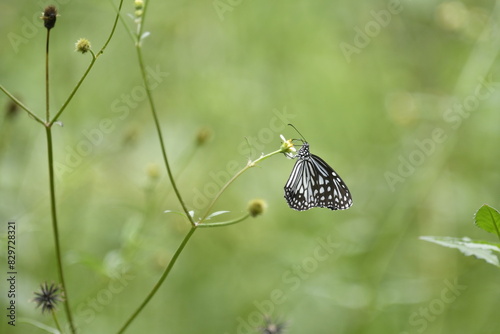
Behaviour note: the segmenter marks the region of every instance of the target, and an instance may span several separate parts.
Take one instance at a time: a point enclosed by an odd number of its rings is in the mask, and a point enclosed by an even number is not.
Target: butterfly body
[[[348,209],[352,204],[352,198],[349,190],[341,178],[324,160],[317,156],[310,153],[308,143],[304,142],[302,146],[293,158],[297,159],[290,176],[284,188],[286,201],[291,208],[299,211],[303,211],[315,207],[325,207],[334,210],[339,210]]]

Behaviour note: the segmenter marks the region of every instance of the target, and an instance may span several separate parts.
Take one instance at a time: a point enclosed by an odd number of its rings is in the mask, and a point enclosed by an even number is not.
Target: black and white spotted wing
[[[325,207],[334,210],[339,210],[348,209],[352,204],[352,198],[349,190],[338,174],[323,160],[319,157],[309,152],[309,144],[305,142],[295,156],[297,159],[290,176],[285,186],[285,198],[289,206],[293,209],[300,211],[307,210],[314,207]]]

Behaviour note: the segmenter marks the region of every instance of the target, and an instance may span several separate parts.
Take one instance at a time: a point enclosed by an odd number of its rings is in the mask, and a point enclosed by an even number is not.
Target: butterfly
[[[342,210],[347,209],[352,206],[353,201],[349,190],[344,182],[340,177],[324,160],[317,156],[310,153],[309,148],[309,144],[303,140],[303,144],[297,154],[289,157],[297,159],[290,176],[284,188],[285,192],[285,198],[290,208],[300,211],[308,210],[314,207],[325,207],[334,210]]]

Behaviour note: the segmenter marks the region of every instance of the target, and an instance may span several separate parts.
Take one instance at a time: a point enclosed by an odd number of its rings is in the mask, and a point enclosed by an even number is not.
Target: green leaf
[[[33,319],[20,317],[18,321],[21,323],[29,324],[35,327],[45,331],[49,333],[56,334],[60,334],[59,330],[56,330],[58,329],[46,325]]]
[[[225,213],[229,213],[231,211],[217,211],[209,215],[206,219],[207,220],[211,219],[212,218],[220,215]]]
[[[500,267],[499,257],[500,253],[500,249],[499,244],[491,243],[483,241],[475,241],[468,238],[437,237],[431,236],[421,236],[420,239],[438,244],[447,247],[451,248],[455,248],[461,251],[464,255],[468,256],[472,255],[489,263],[495,266]]]
[[[166,213],[174,213],[182,216],[187,218],[186,214],[184,212],[172,210],[167,210],[163,212]],[[194,218],[194,212],[192,209],[190,212],[189,210],[189,215],[192,217],[190,218]]]
[[[500,214],[497,210],[485,204],[475,213],[475,225],[486,231],[490,233],[496,233],[500,238]]]
[[[201,224],[198,225],[198,227],[206,228],[211,227],[218,227],[232,225],[240,222],[243,221],[249,217],[251,216],[249,215],[251,214],[247,213],[242,216],[238,218],[229,221],[221,222],[209,223],[205,222]],[[219,215],[223,213],[224,212],[220,211],[218,212],[221,212],[216,215]]]

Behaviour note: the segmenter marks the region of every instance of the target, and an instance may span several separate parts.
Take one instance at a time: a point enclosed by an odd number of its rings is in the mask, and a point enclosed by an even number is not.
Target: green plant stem
[[[198,224],[197,227],[203,228],[218,227],[230,225],[238,223],[250,217],[250,213],[248,213],[243,216],[234,220],[229,221],[225,222],[221,222],[209,223]]]
[[[50,120],[49,109],[49,84],[46,85],[46,121],[44,121],[37,116],[32,112],[11,94],[0,84],[0,89],[14,101],[18,105],[27,112],[33,118],[38,122],[46,126],[51,127],[59,118],[68,105],[94,65],[97,59],[104,51],[111,40],[114,34],[120,15],[121,9],[123,4],[123,0],[120,0],[116,16],[110,33],[105,43],[96,55],[90,50],[93,58],[86,71],[72,91],[63,105],[54,117]],[[48,84],[48,51],[47,51],[46,62],[46,81]],[[49,29],[48,32],[46,45],[46,49],[48,50],[50,31]]]
[[[60,243],[59,236],[56,203],[55,187],[54,168],[53,150],[52,131],[51,124],[47,123],[45,127],[46,133],[49,176],[50,203],[50,207],[52,222],[52,228],[54,239],[57,264],[59,279],[65,294],[65,299],[64,306],[66,314],[70,327],[72,333],[76,333],[72,317],[71,309],[69,305],[69,294],[65,284]],[[50,85],[49,78],[49,63],[50,29],[47,29],[45,67],[45,81],[46,101],[45,105],[46,109],[46,121],[49,122],[50,116],[49,89]]]
[[[46,98],[45,96],[46,104],[46,121],[48,122],[50,118],[49,95],[49,51],[50,31],[52,29],[47,29],[46,47],[45,62],[45,78]]]
[[[161,128],[155,105],[152,96],[150,87],[148,81],[141,48],[141,38],[143,26],[141,21],[138,26],[136,40],[136,50],[141,74],[145,88],[147,97],[151,110],[156,130],[160,143],[162,155],[169,179],[171,183],[177,198],[182,206],[183,210],[191,224],[191,228],[183,240],[160,278],[150,292],[139,306],[120,329],[117,333],[123,333],[149,302],[156,293],[170,273],[179,256],[195,231],[197,227],[186,206],[174,179],[172,171],[169,163],[165,145]],[[143,19],[148,6],[144,6],[142,19]]]
[[[137,30],[136,43],[136,50],[141,74],[145,88],[147,97],[151,110],[156,130],[160,143],[164,163],[173,189],[177,198],[181,205],[185,215],[189,220],[191,224],[191,228],[183,240],[160,278],[149,293],[144,300],[134,312],[127,320],[117,333],[119,334],[123,333],[154,296],[168,276],[184,248],[196,230],[200,223],[207,218],[208,213],[222,193],[236,178],[249,168],[254,166],[259,162],[275,154],[284,152],[282,149],[278,150],[267,155],[264,155],[254,161],[249,161],[247,165],[230,180],[221,190],[214,199],[208,209],[203,219],[196,223],[190,214],[177,186],[168,160],[162,132],[158,116],[151,92],[143,59],[141,38],[143,29],[143,25],[147,4],[143,10],[143,14]],[[250,215],[248,214],[240,218],[230,222],[207,224],[202,227],[212,227],[233,224],[247,218]]]
[[[120,15],[119,19],[132,41],[136,42],[136,34],[129,28],[128,21],[125,20],[123,16],[124,15]],[[112,1],[110,0],[108,1],[113,5],[114,5]]]
[[[226,222],[203,224],[199,223],[207,219],[208,214],[197,223],[191,225],[191,228],[178,248],[161,277],[141,304],[118,332],[118,334],[123,333],[130,324],[144,308],[156,293],[168,276],[172,268],[176,262],[179,256],[195,231],[198,227],[202,227],[206,228],[211,227],[219,227],[234,224],[248,218],[251,214],[247,214],[239,218],[232,221]],[[285,152],[281,149],[280,149],[265,155],[264,155],[253,161],[249,161],[246,166],[232,177],[219,192],[212,202],[207,210],[208,213],[222,193],[234,180],[247,170],[252,167],[256,166],[256,164],[276,154]],[[189,212],[185,212],[187,217],[193,222],[193,218],[189,214]]]
[[[195,222],[189,213],[189,211],[184,201],[176,184],[169,162],[167,155],[160,123],[152,96],[149,84],[147,79],[147,75],[143,59],[141,48],[141,43],[136,43],[136,48],[141,74],[145,88],[148,101],[149,102],[156,130],[160,144],[163,159],[167,172],[170,182],[178,200],[181,205],[184,212],[188,218],[192,226],[195,226]]]
[[[167,155],[162,132],[156,109],[152,96],[150,87],[147,79],[147,75],[144,63],[141,46],[141,39],[143,27],[142,23],[148,6],[144,6],[142,18],[137,30],[136,43],[136,50],[142,78],[145,88],[147,97],[151,110],[156,130],[160,143],[162,155],[167,172],[169,178],[175,193],[183,209],[191,224],[191,228],[183,240],[170,261],[164,272],[153,288],[136,310],[128,319],[118,332],[122,334],[149,302],[156,293],[168,276],[184,248],[197,228],[192,217],[190,215],[174,179]]]
[[[197,223],[193,223],[195,222],[185,207],[183,206],[185,210],[185,214],[192,223],[191,228],[178,248],[161,277],[150,292],[145,299],[117,333],[122,334],[149,302],[156,293],[166,279],[181,253],[195,231],[199,227],[217,227],[229,225],[237,223],[251,216],[248,214],[232,221],[226,222],[203,224],[199,223],[207,219],[208,213]],[[278,153],[284,153],[284,149],[280,149],[265,155],[264,155],[253,161],[249,161],[245,167],[237,173],[227,182],[214,199],[207,210],[209,212],[224,190],[238,177],[244,172],[250,168],[256,166],[256,164]],[[162,143],[162,150],[167,167],[167,170],[169,170],[168,162],[163,145]],[[162,140],[161,131],[159,131],[157,123],[157,129],[159,132],[160,140]],[[175,185],[170,171],[169,176],[171,178],[172,184]],[[157,119],[155,112],[154,114],[155,122],[157,122]],[[176,193],[180,201],[182,201],[177,191]]]
[[[186,235],[173,256],[161,277],[150,292],[145,299],[132,315],[128,319],[121,329],[117,332],[118,334],[123,333],[132,322],[143,309],[149,302],[156,293],[170,273],[179,256],[190,239],[198,227],[192,225],[190,229]]]
[[[63,333],[60,326],[59,321],[58,321],[56,313],[54,309],[53,308],[51,314],[52,312],[53,319],[59,332],[62,334]]]
[[[123,4],[123,0],[120,0],[117,13],[110,33],[105,43],[101,49],[96,54],[91,50],[89,50],[92,56],[92,60],[85,72],[66,100],[63,105],[55,116],[51,120],[47,119],[49,126],[56,122],[68,105],[76,93],[94,65],[99,56],[103,54],[107,46],[111,40],[115,32],[118,21],[120,17],[120,12]]]
[[[123,0],[120,0],[120,1],[115,19],[110,33],[108,37],[108,38],[103,46],[97,54],[96,58],[98,58],[104,51],[111,40],[113,36],[117,26],[118,21],[120,17],[120,14],[123,3]]]
[[[229,186],[232,183],[241,175],[247,170],[252,167],[256,166],[256,164],[276,154],[283,153],[283,149],[280,149],[265,155],[260,156],[259,158],[253,161],[248,161],[247,165],[234,175],[219,191],[208,206],[204,214],[197,224],[200,225],[205,221],[213,207],[219,198],[222,194]]]
[[[0,84],[0,90],[4,92],[14,103],[27,112],[29,116],[39,123],[45,126],[45,122],[31,111],[30,111],[28,107],[27,107],[19,100],[15,97],[6,89]]]
[[[45,65],[45,85],[46,101],[45,106],[46,122],[41,119],[32,112],[4,88],[0,84],[0,89],[18,105],[27,112],[33,118],[38,122],[44,125],[46,132],[48,155],[49,178],[50,200],[51,202],[50,207],[58,271],[59,279],[65,294],[65,299],[64,306],[70,327],[71,333],[76,333],[69,304],[69,294],[65,282],[63,270],[61,250],[59,236],[55,194],[54,164],[53,153],[53,146],[51,129],[53,124],[57,121],[76,93],[94,65],[98,57],[102,54],[114,35],[122,6],[124,1],[121,0],[118,9],[110,34],[104,45],[96,55],[90,50],[92,56],[92,60],[87,69],[63,105],[54,117],[50,119],[49,62],[50,29],[47,29]],[[55,319],[59,331],[61,331],[56,318]]]
[[[76,93],[87,76],[94,65],[97,59],[96,55],[91,51],[93,50],[89,50],[92,56],[92,60],[91,62],[77,84],[73,89],[64,103],[60,109],[50,122],[48,124],[50,127],[55,123],[66,108]]]
[[[55,185],[54,170],[53,147],[51,127],[47,126],[46,129],[46,133],[48,152],[49,183],[50,193],[50,205],[54,240],[57,263],[58,274],[65,296],[64,306],[70,327],[72,333],[76,333],[69,304],[69,294],[65,282],[62,263],[61,249],[60,245],[57,214],[56,207]]]

